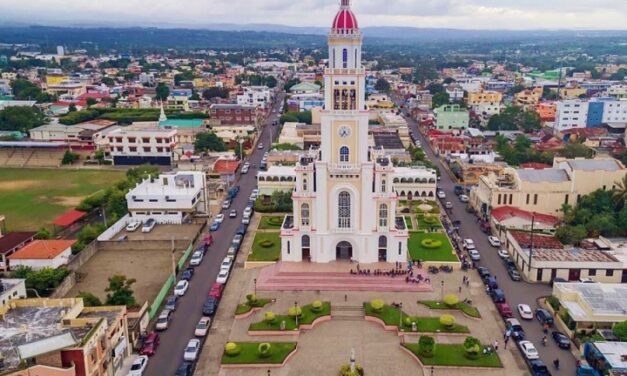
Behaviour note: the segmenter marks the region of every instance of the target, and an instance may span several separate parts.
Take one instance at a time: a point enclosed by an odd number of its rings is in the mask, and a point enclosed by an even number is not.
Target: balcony
[[[365,74],[365,69],[361,68],[353,69],[355,68],[325,68],[324,73],[326,75],[361,75]]]

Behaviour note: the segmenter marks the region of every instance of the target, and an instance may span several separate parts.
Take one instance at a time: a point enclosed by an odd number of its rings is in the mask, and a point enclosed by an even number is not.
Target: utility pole
[[[172,270],[172,274],[174,279],[176,279],[176,265],[175,254],[174,237],[171,237],[171,252]]]
[[[531,272],[531,266],[533,254],[533,248],[534,232],[535,216],[535,212],[533,212],[532,215],[531,229],[530,240],[529,258],[528,263],[528,273],[530,274]],[[531,278],[530,276],[528,277]]]

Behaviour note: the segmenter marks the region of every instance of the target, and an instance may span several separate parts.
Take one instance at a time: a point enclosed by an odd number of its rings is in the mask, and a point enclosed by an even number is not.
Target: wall
[[[124,229],[130,220],[130,216],[127,214],[119,220],[102,233],[97,239],[99,241],[103,241],[110,240],[118,233],[123,229]]]

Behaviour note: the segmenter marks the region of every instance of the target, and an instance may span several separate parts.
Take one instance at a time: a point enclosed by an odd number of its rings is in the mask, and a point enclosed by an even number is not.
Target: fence
[[[193,243],[191,243],[187,249],[186,249],[181,257],[178,262],[178,268],[179,270],[182,269],[187,260],[193,251],[194,250]]]
[[[151,320],[156,316],[158,310],[166,297],[169,293],[169,291],[172,287],[175,279],[173,275],[170,275],[162,287],[157,296],[151,305],[149,311],[149,316]]]
[[[119,220],[102,233],[97,239],[99,241],[106,241],[110,240],[118,233],[125,228],[130,218],[131,217],[127,214]]]

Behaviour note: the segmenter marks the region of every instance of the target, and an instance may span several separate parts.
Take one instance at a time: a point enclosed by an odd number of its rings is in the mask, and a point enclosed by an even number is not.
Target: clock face
[[[350,128],[346,126],[341,126],[338,131],[338,135],[342,138],[346,138],[346,137],[350,136],[351,132]]]

